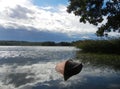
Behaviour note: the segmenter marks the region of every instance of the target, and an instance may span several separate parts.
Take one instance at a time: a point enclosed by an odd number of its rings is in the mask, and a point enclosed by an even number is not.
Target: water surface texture
[[[76,52],[79,50],[73,47],[54,47],[30,46],[1,46],[0,49],[0,89],[120,89],[120,72],[110,68],[101,67],[97,67],[86,64],[84,64],[84,66],[82,70],[79,74],[72,77],[67,81],[64,81],[63,76],[55,71],[55,67],[57,63],[65,60],[72,59],[76,59]]]

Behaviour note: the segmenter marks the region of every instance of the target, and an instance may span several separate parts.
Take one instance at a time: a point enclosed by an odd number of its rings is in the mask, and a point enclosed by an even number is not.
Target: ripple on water
[[[42,47],[36,46],[38,47],[34,47],[26,46],[28,47],[20,46],[11,46],[13,47],[8,46],[6,47],[0,47],[0,89],[119,89],[120,87],[120,72],[113,69],[105,68],[103,70],[103,67],[96,67],[85,65],[84,66],[80,74],[77,75],[72,77],[67,81],[65,82],[62,75],[61,75],[55,71],[55,67],[58,62],[72,58],[74,59],[76,54],[77,49],[73,47]]]

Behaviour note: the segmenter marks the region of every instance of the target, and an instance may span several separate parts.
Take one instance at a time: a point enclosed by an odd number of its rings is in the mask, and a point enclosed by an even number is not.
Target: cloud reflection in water
[[[75,58],[76,49],[72,47],[52,47],[54,48],[48,47],[8,47],[6,50],[6,47],[1,47],[0,52],[3,55],[0,55],[0,89],[119,89],[120,87],[120,74],[119,70],[118,72],[113,69],[98,67],[97,68],[92,66],[84,65],[83,69],[80,74],[77,75],[70,78],[68,81],[64,82],[63,76],[57,73],[54,68],[58,62],[71,58]]]

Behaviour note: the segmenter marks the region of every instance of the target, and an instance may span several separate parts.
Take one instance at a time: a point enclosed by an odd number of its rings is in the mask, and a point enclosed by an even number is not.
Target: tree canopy
[[[96,31],[97,36],[102,36],[107,35],[106,32],[111,32],[112,30],[115,31],[120,32],[120,0],[69,0],[69,4],[67,8],[67,12],[69,13],[73,12],[76,15],[80,17],[80,22],[87,23],[85,22],[89,22],[91,24],[98,26],[98,24],[103,22],[104,18],[106,18],[107,22],[103,24],[99,27],[98,28],[97,33]]]

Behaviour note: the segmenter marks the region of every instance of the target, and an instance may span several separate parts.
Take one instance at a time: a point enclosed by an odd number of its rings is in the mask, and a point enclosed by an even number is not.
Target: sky
[[[95,33],[97,29],[98,28],[90,24],[89,23],[85,24],[79,22],[79,17],[74,15],[75,14],[70,14],[66,12],[66,8],[69,3],[68,0],[0,0],[0,40],[13,40],[32,41],[71,41],[87,39],[97,39]]]

